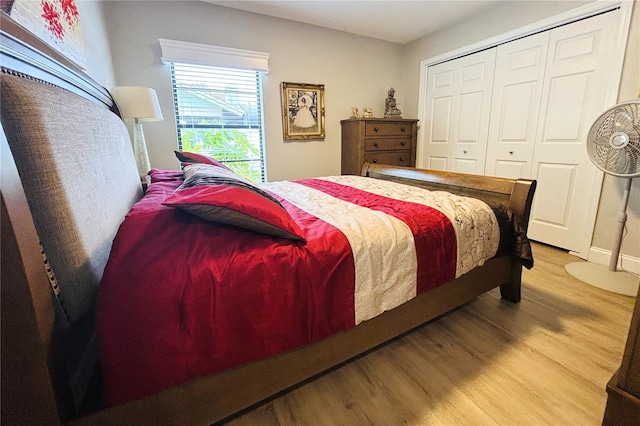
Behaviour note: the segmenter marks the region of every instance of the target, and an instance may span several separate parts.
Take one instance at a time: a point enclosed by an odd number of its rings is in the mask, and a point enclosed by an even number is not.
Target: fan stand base
[[[610,271],[607,266],[588,262],[575,262],[565,265],[565,270],[574,277],[590,285],[619,294],[636,297],[640,284],[640,278],[630,273],[622,271]]]

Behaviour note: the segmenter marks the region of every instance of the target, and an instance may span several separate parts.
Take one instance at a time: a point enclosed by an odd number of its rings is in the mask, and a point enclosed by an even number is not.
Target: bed
[[[102,405],[100,371],[104,371],[108,389],[113,377],[110,358],[100,360],[99,353],[106,354],[104,336],[112,330],[112,343],[134,326],[125,322],[113,331],[108,324],[119,322],[118,301],[125,300],[118,294],[107,309],[110,286],[103,283],[121,281],[122,262],[133,254],[145,262],[153,264],[150,247],[124,252],[120,257],[112,252],[138,244],[129,234],[121,244],[122,219],[147,214],[150,204],[158,212],[210,229],[214,226],[162,202],[183,183],[185,171],[153,171],[151,185],[143,199],[127,131],[108,92],[2,16],[2,341],[2,422],[41,424],[209,424],[220,421],[374,348],[499,286],[502,297],[512,302],[520,302],[520,280],[523,263],[530,267],[532,260],[527,249],[526,230],[536,182],[495,178],[371,164],[365,164],[361,177],[347,177],[351,185],[373,181],[383,186],[432,189],[483,200],[497,216],[502,215],[499,251],[468,271],[442,273],[444,282],[425,284],[419,293],[365,316],[349,315],[351,323],[318,332],[301,346],[299,341],[233,363],[215,372],[193,366],[194,376],[118,399],[127,382],[107,391],[110,405]],[[340,195],[346,183],[339,176],[302,182],[269,184],[262,188],[295,215],[297,201],[284,194],[288,185],[312,187],[314,194],[321,185]],[[286,253],[316,244],[307,225],[301,224],[302,238],[261,237],[260,242],[286,247]],[[232,245],[240,240],[257,245],[245,232],[223,226],[224,241]],[[135,342],[139,335],[126,335],[125,341]],[[384,282],[393,285],[398,278],[393,275]],[[128,350],[124,344],[113,351]],[[191,279],[179,284],[191,285]]]

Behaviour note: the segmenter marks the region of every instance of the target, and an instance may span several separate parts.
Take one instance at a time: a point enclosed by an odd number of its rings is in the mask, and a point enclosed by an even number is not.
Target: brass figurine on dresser
[[[391,87],[388,92],[388,96],[385,101],[385,109],[384,116],[385,118],[400,119],[402,118],[401,114],[401,110],[397,107],[396,100],[394,96],[395,92],[395,88]]]
[[[415,167],[416,160],[417,127],[418,119],[347,119],[341,121],[342,129],[342,148],[341,173],[359,175],[365,162],[400,166]]]

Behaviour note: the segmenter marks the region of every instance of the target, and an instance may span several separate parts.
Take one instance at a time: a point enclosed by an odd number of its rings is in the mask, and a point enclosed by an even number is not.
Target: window
[[[263,122],[262,75],[269,72],[268,64],[269,54],[260,52],[165,39],[159,39],[163,62],[170,64],[178,140],[178,145],[181,150],[199,152],[213,157],[238,173],[255,181],[266,181]]]
[[[171,72],[178,141],[178,145],[181,150],[206,154],[225,164],[237,173],[256,181],[265,181],[262,93],[262,73],[255,71],[171,62]]]

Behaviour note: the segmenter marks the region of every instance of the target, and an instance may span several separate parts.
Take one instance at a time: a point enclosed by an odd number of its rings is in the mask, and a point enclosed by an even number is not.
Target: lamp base
[[[630,273],[622,271],[610,271],[607,266],[588,262],[575,262],[565,265],[565,270],[574,277],[592,286],[619,294],[630,296],[637,296],[640,285],[640,278]]]
[[[136,117],[133,129],[134,130],[133,149],[135,159],[141,181],[145,180],[150,168],[150,163],[146,146],[144,134],[140,121]]]

